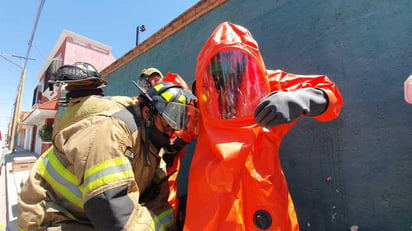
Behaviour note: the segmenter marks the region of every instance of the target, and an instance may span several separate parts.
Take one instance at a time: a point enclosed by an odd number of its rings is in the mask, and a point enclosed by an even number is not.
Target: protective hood
[[[224,22],[217,27],[205,44],[198,57],[198,65],[196,71],[196,90],[199,101],[199,109],[204,112],[205,119],[214,124],[218,124],[222,122],[226,125],[250,125],[255,124],[253,113],[260,99],[269,94],[269,86],[268,79],[266,75],[265,66],[256,41],[254,40],[249,31],[242,27],[228,22]]]

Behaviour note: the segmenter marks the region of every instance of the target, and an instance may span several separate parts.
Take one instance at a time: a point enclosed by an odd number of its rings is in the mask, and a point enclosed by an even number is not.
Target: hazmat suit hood
[[[225,126],[249,126],[255,124],[253,113],[260,100],[269,93],[269,84],[264,63],[257,44],[248,30],[240,26],[227,22],[223,22],[214,31],[205,44],[198,57],[198,65],[196,71],[196,90],[199,101],[199,107],[205,120],[214,125]]]

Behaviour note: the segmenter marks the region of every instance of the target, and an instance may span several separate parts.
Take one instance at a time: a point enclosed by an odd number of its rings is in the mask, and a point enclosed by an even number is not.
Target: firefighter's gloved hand
[[[172,166],[174,159],[178,154],[188,143],[180,136],[182,134],[180,133],[171,143],[171,144],[164,147],[163,147],[164,152],[162,156],[163,159],[166,163],[166,167],[168,168]],[[192,138],[191,141],[193,140]]]
[[[276,91],[269,94],[260,101],[254,113],[257,123],[263,127],[270,128],[277,125],[289,123],[302,115],[311,116],[315,116],[319,115],[325,111],[328,105],[328,97],[322,90],[315,88],[305,88],[292,92]]]

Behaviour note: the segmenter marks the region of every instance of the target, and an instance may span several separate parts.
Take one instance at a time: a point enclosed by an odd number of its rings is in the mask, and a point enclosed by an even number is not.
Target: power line
[[[23,69],[23,65],[22,67],[20,64],[18,64],[15,62],[9,59],[3,55],[5,53],[0,53],[0,57],[13,64],[17,66],[21,69]]]
[[[29,40],[28,45],[28,47],[26,55],[24,60],[25,60],[24,64],[24,68],[26,67],[28,59],[31,49],[34,37],[37,27],[40,16],[45,2],[45,0],[40,0],[40,3],[37,12],[33,28],[32,33]]]
[[[26,68],[30,53],[34,37],[39,19],[44,5],[45,0],[40,0],[40,3],[37,12],[32,32],[28,43],[28,47],[25,58],[24,59],[24,63],[21,74],[21,77],[16,98],[13,116],[12,121],[11,131],[11,135],[10,150],[14,153],[16,146],[17,141],[16,143],[17,130],[20,114],[21,100],[23,92],[26,72]]]

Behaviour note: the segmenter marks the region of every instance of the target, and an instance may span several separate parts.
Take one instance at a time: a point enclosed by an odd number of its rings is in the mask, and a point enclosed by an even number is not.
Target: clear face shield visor
[[[151,87],[160,82],[161,82],[162,78],[158,75],[153,75],[141,74],[139,78],[138,85],[143,89],[146,91]]]
[[[232,119],[253,116],[254,111],[259,102],[259,100],[268,94],[268,87],[261,70],[259,68],[254,59],[245,53],[239,50],[226,50],[220,52],[213,56],[204,74],[202,90],[202,100],[205,104],[207,113],[213,118],[222,119]]]
[[[161,115],[173,129],[178,130],[188,131],[198,136],[198,130],[199,118],[200,114],[198,109],[192,106],[174,102],[170,102],[165,105],[161,111],[159,109],[159,112]]]

